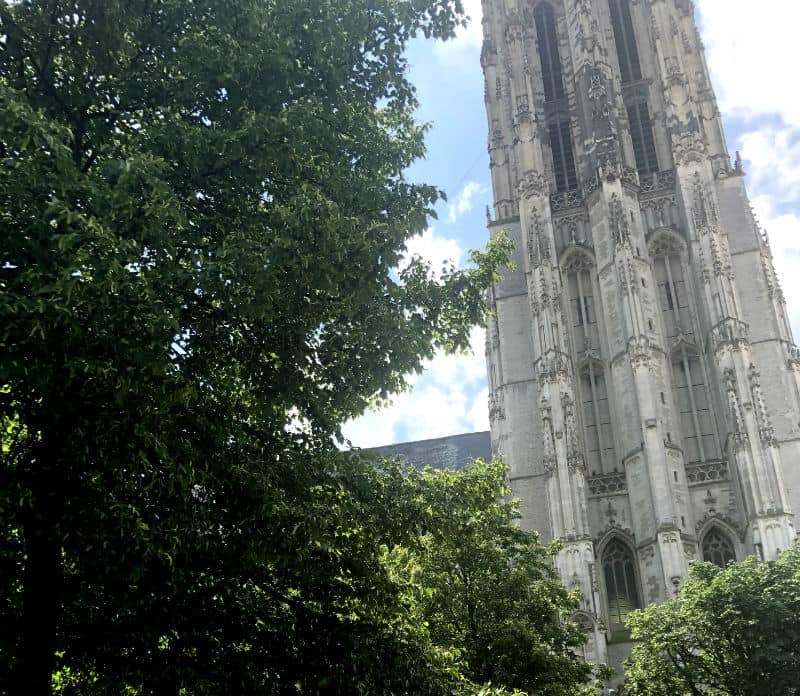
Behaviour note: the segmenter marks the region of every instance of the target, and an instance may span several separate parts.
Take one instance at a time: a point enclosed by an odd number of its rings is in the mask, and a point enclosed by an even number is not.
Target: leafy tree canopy
[[[627,618],[634,640],[639,641],[626,667],[627,683],[625,693],[635,696],[758,696],[768,693],[778,696],[792,696],[800,692],[800,547],[794,546],[775,561],[763,563],[752,557],[722,569],[709,563],[699,563],[691,567],[688,581],[677,599],[635,612]]]
[[[0,410],[3,438],[0,467],[0,690],[37,696],[57,688],[65,693],[198,694],[242,693],[445,694],[457,681],[454,655],[432,648],[423,628],[410,621],[380,549],[402,542],[410,522],[386,515],[369,467],[332,444],[343,421],[399,388],[436,348],[465,348],[470,326],[483,316],[482,295],[506,253],[498,246],[476,256],[473,268],[434,279],[420,260],[396,272],[408,239],[425,228],[440,191],[405,179],[406,166],[424,154],[424,127],[414,122],[415,92],[405,77],[404,47],[413,36],[448,37],[463,19],[460,0],[11,0],[0,3]]]
[[[578,659],[576,651],[586,640],[585,634],[567,618],[579,607],[579,598],[564,589],[551,562],[558,546],[542,547],[535,532],[524,531],[515,523],[520,517],[517,501],[509,501],[510,490],[506,483],[507,468],[498,460],[488,464],[478,461],[463,472],[442,471],[410,472],[401,477],[404,500],[419,501],[420,510],[412,516],[423,528],[412,544],[394,547],[389,554],[394,573],[406,584],[409,601],[420,621],[428,625],[433,643],[449,650],[456,650],[463,661],[465,674],[478,685],[488,683],[521,690],[531,695],[563,696],[597,692],[585,686],[593,667]]]

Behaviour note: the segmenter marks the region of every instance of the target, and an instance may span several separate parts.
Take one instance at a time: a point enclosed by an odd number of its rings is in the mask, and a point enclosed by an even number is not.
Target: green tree
[[[800,692],[800,548],[796,546],[784,552],[776,561],[762,562],[753,557],[721,569],[709,563],[698,563],[691,567],[689,577],[678,598],[631,614],[628,619],[634,641],[639,641],[626,667],[626,693],[635,696],[758,696],[768,693],[778,696],[791,696]]]
[[[56,687],[64,693],[201,694],[240,693],[444,694],[458,679],[451,654],[433,648],[425,631],[411,623],[379,549],[403,540],[404,528],[381,512],[368,466],[333,446],[341,423],[399,388],[436,348],[460,349],[483,312],[482,294],[506,251],[491,248],[471,270],[450,272],[437,282],[419,260],[396,274],[408,238],[424,229],[440,192],[408,181],[403,171],[424,152],[424,128],[414,122],[415,92],[404,76],[404,47],[416,35],[446,38],[463,19],[459,0],[11,0],[0,4],[0,417],[14,426],[0,460],[0,691],[41,696]]]
[[[578,608],[578,597],[565,591],[551,562],[558,545],[542,546],[536,533],[519,528],[518,502],[507,500],[511,492],[506,483],[507,468],[498,460],[488,464],[477,461],[463,472],[441,471],[410,471],[401,480],[407,492],[399,498],[416,502],[418,509],[410,518],[417,520],[420,532],[413,545],[394,547],[390,557],[396,573],[404,579],[420,621],[428,625],[433,642],[448,650],[456,650],[464,662],[464,673],[477,684],[491,684],[544,696],[567,696],[582,692],[593,668],[577,658],[575,651],[585,643],[586,635],[567,618]]]

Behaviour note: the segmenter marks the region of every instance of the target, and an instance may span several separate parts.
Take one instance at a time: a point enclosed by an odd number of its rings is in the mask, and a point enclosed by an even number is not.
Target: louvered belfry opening
[[[548,128],[553,161],[554,175],[557,193],[577,189],[577,176],[569,120],[561,119],[550,124]]]
[[[626,83],[641,80],[642,76],[641,68],[634,30],[629,0],[609,0],[609,5],[615,42],[619,60],[622,82]]]
[[[550,102],[561,99],[565,96],[561,62],[559,51],[554,8],[547,2],[541,2],[534,11],[534,16],[536,28],[538,52],[541,64],[545,101]]]
[[[658,172],[659,168],[654,137],[648,106],[644,99],[639,99],[627,105],[627,110],[637,169],[640,174],[650,174]]]

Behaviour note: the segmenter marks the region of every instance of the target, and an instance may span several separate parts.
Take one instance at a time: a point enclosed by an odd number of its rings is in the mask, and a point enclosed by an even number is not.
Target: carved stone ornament
[[[610,474],[603,474],[595,476],[590,476],[587,480],[590,495],[594,496],[623,495],[627,493],[627,481],[625,473],[615,472]]]
[[[709,333],[709,338],[712,348],[715,353],[728,349],[732,349],[737,350],[749,346],[749,328],[746,323],[734,318],[729,317],[719,322],[713,327]]]
[[[679,135],[673,135],[673,148],[674,158],[677,164],[684,165],[703,162],[707,156],[707,145],[699,133],[693,132],[685,132]]]
[[[487,67],[496,66],[497,60],[497,47],[492,37],[485,37],[483,43],[481,51],[481,65],[485,71]]]
[[[614,194],[611,199],[609,206],[609,218],[611,229],[612,238],[616,246],[625,245],[629,246],[631,241],[630,232],[630,227],[625,209],[618,196]]]
[[[628,344],[627,350],[630,363],[634,370],[645,368],[655,368],[655,363],[653,359],[651,344],[648,337],[643,335],[631,339]]]
[[[551,350],[536,361],[535,366],[539,378],[540,386],[549,383],[553,383],[561,379],[570,378],[572,373],[572,361],[569,355],[555,350]]]
[[[498,390],[489,395],[489,418],[492,423],[499,420],[504,420],[506,416],[504,400],[504,396],[502,390]]]
[[[538,172],[532,171],[527,171],[520,180],[518,188],[521,196],[527,199],[538,196],[544,197],[549,195],[550,186],[549,182],[545,176]]]
[[[727,481],[730,477],[729,473],[728,462],[724,460],[686,464],[685,468],[688,482],[690,486],[698,486],[716,482]]]
[[[542,264],[550,261],[552,253],[550,241],[547,237],[538,212],[535,208],[532,212],[532,219],[529,226],[528,241],[528,247],[529,259],[531,268],[539,268]]]

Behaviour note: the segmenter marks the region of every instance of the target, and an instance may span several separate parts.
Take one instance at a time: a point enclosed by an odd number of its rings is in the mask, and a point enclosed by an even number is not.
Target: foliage
[[[412,623],[380,550],[407,537],[401,522],[386,515],[369,466],[333,446],[341,423],[399,388],[436,348],[460,349],[483,312],[482,293],[507,252],[499,245],[475,257],[475,266],[435,280],[419,259],[396,273],[408,239],[425,228],[440,192],[405,180],[404,169],[424,152],[424,128],[414,122],[415,92],[404,76],[403,49],[417,35],[446,38],[463,19],[460,1],[438,0],[20,0],[0,3],[0,408],[4,437],[0,465],[0,690],[39,696],[57,688],[64,693],[441,694],[460,684],[454,655],[432,646],[424,628]]]
[[[767,692],[780,696],[797,694],[800,683],[800,548],[796,546],[784,552],[777,560],[763,563],[752,557],[721,569],[709,563],[693,564],[688,580],[677,599],[632,613],[628,619],[633,638],[638,641],[626,669],[627,680],[626,693],[635,696],[671,696],[675,694],[690,694],[696,696],[757,696]]]
[[[593,668],[577,659],[575,650],[585,643],[585,634],[566,618],[578,608],[578,598],[564,589],[551,562],[558,545],[541,546],[536,533],[523,530],[515,523],[519,518],[518,501],[509,501],[505,467],[499,460],[488,464],[478,461],[463,472],[441,471],[411,471],[401,478],[406,492],[401,498],[418,502],[419,511],[412,516],[422,528],[413,545],[393,548],[390,555],[396,573],[407,583],[410,601],[421,622],[428,624],[432,640],[441,647],[456,651],[464,661],[466,675],[477,684],[493,684],[538,695],[559,696],[580,692]]]

